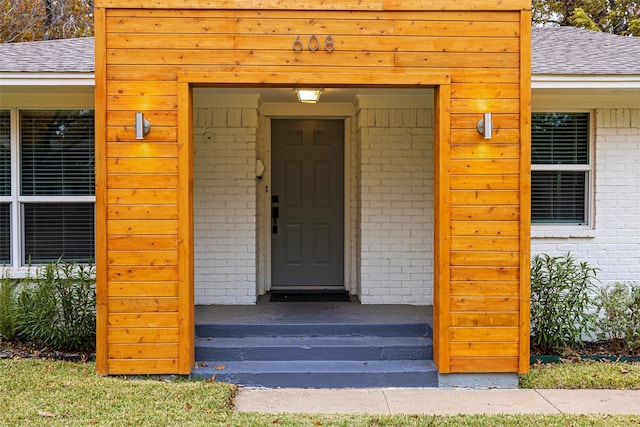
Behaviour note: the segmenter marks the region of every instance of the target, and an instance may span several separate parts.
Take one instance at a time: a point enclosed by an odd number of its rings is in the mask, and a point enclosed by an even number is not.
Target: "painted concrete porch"
[[[256,305],[230,306],[196,306],[196,366],[192,372],[193,377],[208,378],[215,376],[215,380],[251,386],[274,387],[370,387],[437,386],[437,370],[433,364],[432,327],[432,307],[403,305],[362,305],[357,302],[294,302],[272,303],[268,297],[261,297]]]

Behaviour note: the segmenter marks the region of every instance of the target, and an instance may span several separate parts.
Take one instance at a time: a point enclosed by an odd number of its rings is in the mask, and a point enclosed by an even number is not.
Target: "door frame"
[[[266,104],[261,107],[260,114],[264,116],[264,151],[265,155],[263,161],[266,167],[263,179],[266,185],[271,189],[272,181],[271,169],[272,161],[272,155],[271,120],[276,119],[301,119],[344,120],[344,158],[343,171],[344,175],[343,202],[343,225],[344,229],[343,238],[343,288],[350,293],[358,290],[357,285],[350,280],[352,268],[351,261],[351,236],[352,232],[351,221],[351,179],[352,166],[350,155],[352,147],[350,131],[355,109],[352,104],[311,105],[289,104]],[[264,272],[262,280],[258,280],[258,294],[263,295],[272,288],[272,273],[271,269],[272,253],[271,219],[270,213],[271,203],[270,197],[265,197],[263,205],[263,215],[261,227],[258,231],[263,237],[264,247],[258,249],[264,251]],[[308,290],[317,290],[317,287],[304,287]]]
[[[365,70],[345,68],[341,73],[318,73],[310,71],[265,72],[237,70],[233,72],[225,71],[178,73],[177,86],[178,144],[178,169],[179,183],[178,206],[178,328],[179,339],[178,373],[189,373],[195,361],[195,316],[194,293],[193,166],[193,86],[226,87],[230,88],[251,86],[270,87],[353,87],[355,81],[360,80],[356,87],[381,88],[435,88],[435,109],[434,160],[435,172],[434,277],[434,361],[441,373],[450,372],[449,343],[450,320],[448,315],[450,311],[450,211],[449,171],[451,75],[447,72],[422,70],[399,72],[392,71],[380,73],[363,74]],[[99,342],[100,366],[107,366],[105,340]],[[103,315],[98,325],[98,336],[107,336],[108,325]],[[528,339],[519,346],[528,346]]]

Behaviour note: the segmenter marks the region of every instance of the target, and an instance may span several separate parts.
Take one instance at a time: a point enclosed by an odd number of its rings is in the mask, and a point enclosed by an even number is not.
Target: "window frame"
[[[94,244],[95,242],[95,208],[96,198],[95,194],[91,196],[86,195],[80,196],[49,195],[43,196],[21,196],[21,181],[22,177],[20,160],[22,147],[20,137],[20,111],[57,111],[90,109],[95,112],[94,105],[70,104],[66,105],[54,106],[41,106],[35,105],[6,107],[1,110],[10,110],[10,135],[11,157],[11,196],[0,196],[0,203],[10,203],[10,232],[11,236],[10,255],[10,263],[5,266],[18,273],[17,277],[27,273],[29,266],[29,261],[26,256],[24,237],[25,229],[24,205],[34,203],[92,203],[94,208]],[[94,122],[94,136],[95,134],[95,120]],[[96,248],[94,246],[94,257]]]
[[[595,140],[596,138],[595,111],[590,109],[566,109],[542,108],[540,109],[532,109],[531,114],[540,113],[588,113],[588,117],[589,129],[587,130],[588,138],[588,164],[535,164],[531,163],[531,176],[535,171],[570,172],[583,172],[586,174],[585,183],[586,187],[584,204],[585,212],[585,223],[557,222],[535,222],[531,218],[531,226],[533,230],[558,230],[561,226],[563,230],[586,230],[595,228]]]

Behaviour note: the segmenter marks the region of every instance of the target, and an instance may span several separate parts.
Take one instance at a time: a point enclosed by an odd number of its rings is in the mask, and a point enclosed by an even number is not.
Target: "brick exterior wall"
[[[345,286],[367,304],[433,304],[433,93],[428,91],[419,96],[361,96],[357,101],[355,118],[346,120],[346,153],[351,167],[345,171],[349,194],[348,273]],[[254,304],[258,294],[264,293],[268,286],[264,236],[265,232],[264,211],[268,174],[260,181],[255,180],[255,158],[268,159],[268,117],[259,115],[258,99],[222,101],[200,95],[195,97],[194,118],[195,304]],[[222,108],[232,102],[235,108]]]
[[[587,261],[590,265],[599,269],[597,276],[604,285],[619,281],[633,281],[640,282],[640,109],[598,109],[595,114],[594,175],[595,199],[591,198],[593,205],[593,224],[588,227],[546,227],[532,226],[531,254],[546,253],[553,255],[566,254],[569,250],[579,261]]]
[[[195,304],[252,304],[256,302],[256,190],[255,167],[258,121],[258,104],[257,97],[244,100],[233,100],[234,108],[226,108],[216,105],[216,100],[197,100],[194,109],[194,166]]]
[[[360,142],[360,243],[359,247],[361,302],[367,304],[433,304],[433,218],[434,207],[433,126],[433,95],[429,94],[421,97],[360,97],[356,119]]]

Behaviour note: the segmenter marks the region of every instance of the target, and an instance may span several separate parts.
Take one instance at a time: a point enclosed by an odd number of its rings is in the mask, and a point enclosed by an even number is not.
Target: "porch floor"
[[[417,323],[424,323],[433,324],[433,306],[393,305],[364,305],[357,302],[269,302],[269,296],[261,296],[256,305],[196,305],[195,310],[195,325],[210,324],[224,325],[241,323],[248,324],[339,324],[347,323],[356,324],[378,324],[395,325]]]

